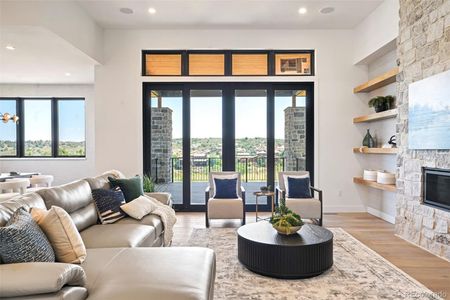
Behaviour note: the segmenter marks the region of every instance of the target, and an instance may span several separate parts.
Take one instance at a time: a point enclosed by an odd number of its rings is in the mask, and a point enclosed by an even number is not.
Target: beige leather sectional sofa
[[[69,300],[88,299],[94,300],[143,299],[173,300],[178,299],[213,299],[213,290],[215,275],[215,256],[212,250],[205,248],[183,247],[161,247],[164,229],[159,216],[149,215],[139,221],[129,218],[125,218],[113,224],[104,225],[98,224],[98,218],[91,194],[91,189],[108,187],[107,177],[118,173],[110,173],[60,186],[46,189],[16,197],[0,204],[0,226],[4,226],[14,211],[23,206],[27,208],[35,207],[42,208],[50,208],[53,204],[63,208],[69,213],[81,235],[87,249],[87,259],[80,265],[57,263],[36,263],[0,264],[0,297],[15,299],[65,299]],[[162,195],[157,195],[158,200],[166,203],[170,201]]]

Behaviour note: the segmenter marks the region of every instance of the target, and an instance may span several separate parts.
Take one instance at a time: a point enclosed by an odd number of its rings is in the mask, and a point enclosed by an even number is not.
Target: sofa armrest
[[[76,286],[83,287],[86,283],[86,276],[84,270],[78,265],[73,264],[57,263],[33,262],[31,263],[5,264],[0,265],[0,297],[19,297],[58,292],[65,286]]]
[[[171,195],[170,193],[162,192],[146,192],[145,195],[146,195],[153,198],[166,205],[172,206],[171,205]]]

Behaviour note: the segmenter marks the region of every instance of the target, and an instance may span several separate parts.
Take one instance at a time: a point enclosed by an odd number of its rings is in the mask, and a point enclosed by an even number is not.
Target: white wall
[[[38,159],[34,158],[8,159],[6,158],[0,159],[0,172],[8,172],[12,171],[23,172],[37,172],[54,175],[55,179],[54,185],[66,183],[81,178],[95,175],[95,140],[94,119],[95,115],[94,94],[94,85],[32,85],[10,84],[0,85],[0,97],[84,97],[86,102],[86,159],[70,159],[58,158]]]
[[[360,143],[360,133],[350,120],[366,106],[352,92],[352,88],[367,79],[367,68],[353,66],[354,36],[352,30],[317,30],[301,31],[285,30],[281,31],[223,30],[208,31],[170,30],[105,30],[104,65],[96,67],[95,103],[96,141],[96,174],[115,167],[129,175],[142,173],[142,82],[155,79],[141,77],[141,49],[316,49],[316,97],[315,101],[316,117],[316,184],[324,190],[324,203],[326,211],[365,211],[361,193],[352,182],[352,177],[360,171],[360,166],[351,149]],[[301,77],[294,80],[302,81]]]
[[[399,11],[399,0],[386,0],[356,27],[354,31],[355,36],[354,47],[354,63],[367,63],[371,60],[376,59],[379,55],[383,55],[394,49],[396,44],[395,41],[398,35]]]

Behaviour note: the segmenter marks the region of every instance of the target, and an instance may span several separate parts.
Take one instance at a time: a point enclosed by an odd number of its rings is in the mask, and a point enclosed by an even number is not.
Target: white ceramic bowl
[[[364,180],[371,181],[377,181],[377,171],[375,170],[364,170],[363,177]]]

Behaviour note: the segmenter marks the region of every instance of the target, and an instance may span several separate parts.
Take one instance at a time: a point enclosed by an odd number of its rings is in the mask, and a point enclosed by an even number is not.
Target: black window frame
[[[233,77],[265,77],[269,76],[280,77],[308,77],[315,76],[315,51],[311,49],[287,50],[260,50],[256,49],[254,50],[142,50],[141,55],[141,76],[146,77],[226,77],[224,76]],[[268,60],[268,73],[264,75],[232,75],[232,54],[267,54]],[[225,60],[224,75],[189,75],[189,54],[223,54]],[[146,73],[146,54],[177,54],[181,55],[181,75],[151,75]],[[311,74],[276,74],[275,69],[275,54],[310,54],[311,58]]]
[[[16,126],[16,155],[0,155],[0,158],[73,158],[86,158],[86,150],[87,146],[86,135],[86,106],[85,97],[0,97],[0,102],[5,100],[16,101],[16,115],[19,116],[19,120]],[[47,156],[25,156],[25,130],[26,122],[24,116],[24,104],[25,100],[49,100],[51,103],[51,155]],[[85,124],[84,145],[84,155],[72,155],[68,156],[64,155],[59,155],[58,151],[59,149],[59,116],[58,105],[59,101],[75,101],[84,101],[84,120]]]

